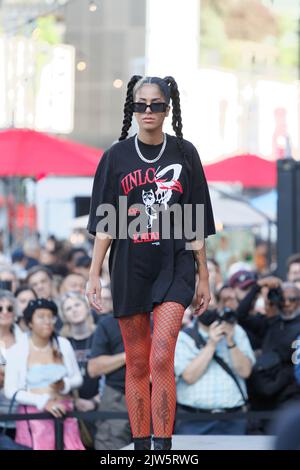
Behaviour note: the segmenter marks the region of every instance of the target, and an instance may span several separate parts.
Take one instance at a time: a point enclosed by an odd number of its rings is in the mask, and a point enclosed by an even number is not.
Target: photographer
[[[245,434],[246,420],[236,419],[233,413],[243,411],[247,398],[245,380],[250,375],[255,358],[248,339],[243,329],[237,324],[235,312],[225,309],[221,312],[214,310],[208,310],[194,320],[193,326],[182,330],[179,334],[175,352],[175,373],[177,385],[177,391],[178,411],[185,411],[193,413],[202,412],[211,413],[211,419],[195,421],[178,421],[176,425],[176,433],[181,434],[225,434],[232,435]],[[231,420],[217,420],[217,412],[224,412],[230,414]]]
[[[245,330],[249,337],[253,349],[257,352],[261,350],[264,338],[269,328],[276,320],[283,308],[283,294],[280,287],[281,283],[280,279],[273,276],[265,277],[257,280],[254,272],[240,271],[232,276],[229,281],[229,285],[234,289],[239,299],[239,304],[236,309],[239,323]],[[254,312],[254,304],[259,294],[264,300],[264,313]]]
[[[300,398],[300,387],[297,383],[294,374],[294,366],[292,362],[294,340],[300,335],[300,290],[292,283],[282,283],[283,298],[282,311],[269,323],[263,338],[261,353],[257,358],[257,362],[252,375],[249,381],[249,392],[252,397],[252,402],[253,408],[260,409],[274,409],[291,400]]]

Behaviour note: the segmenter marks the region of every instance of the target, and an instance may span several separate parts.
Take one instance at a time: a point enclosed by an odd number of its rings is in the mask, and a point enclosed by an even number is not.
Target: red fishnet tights
[[[131,429],[133,437],[145,437],[151,435],[150,418],[152,412],[152,420],[154,436],[159,437],[171,437],[174,423],[176,402],[176,391],[174,371],[174,355],[177,338],[181,327],[185,307],[177,302],[165,302],[154,307],[153,312],[153,335],[151,340],[150,319],[150,313],[141,313],[128,317],[118,318],[123,339],[126,356],[126,398]],[[152,381],[152,391],[150,397],[150,373]]]

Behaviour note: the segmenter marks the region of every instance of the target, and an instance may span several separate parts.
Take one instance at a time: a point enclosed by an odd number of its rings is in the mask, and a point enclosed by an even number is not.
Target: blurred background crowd
[[[106,256],[101,275],[103,309],[100,314],[90,309],[85,296],[85,290],[91,259],[92,240],[74,248],[69,242],[50,237],[44,245],[37,239],[28,239],[25,245],[13,251],[11,259],[1,253],[0,276],[0,338],[2,361],[0,380],[0,411],[7,414],[13,393],[24,386],[40,398],[20,395],[14,407],[15,412],[20,404],[36,406],[36,410],[46,410],[57,416],[50,408],[54,403],[63,405],[66,399],[76,411],[98,411],[126,412],[125,389],[125,352],[118,321],[114,318]],[[177,386],[178,411],[191,412],[194,419],[197,412],[207,412],[212,415],[206,420],[176,420],[174,432],[180,434],[269,434],[271,419],[236,419],[234,413],[250,410],[276,411],[300,398],[300,253],[291,256],[287,261],[287,278],[281,279],[268,269],[262,271],[252,260],[227,261],[223,268],[227,274],[223,275],[220,263],[214,258],[208,259],[212,300],[208,311],[198,318],[193,317],[193,304],[186,310],[175,353],[175,374]],[[130,423],[124,419],[97,419],[81,423],[80,432],[86,448],[119,449],[131,442]],[[79,368],[67,371],[72,386],[63,393],[63,387],[53,390],[53,384],[60,384],[61,374],[53,377],[46,354],[50,343],[54,349],[53,338],[68,338]],[[24,345],[25,336],[30,345],[24,385],[20,379],[19,361],[26,352]],[[213,358],[214,352],[229,365],[238,383]],[[39,440],[39,430],[32,429],[35,448],[45,447],[45,439]],[[230,414],[227,420],[217,420],[218,410]],[[9,423],[8,432],[15,437],[15,423]],[[199,345],[193,332],[199,332],[204,343]],[[43,368],[35,373],[30,369],[33,365]],[[62,347],[63,357],[62,364],[68,360]],[[66,377],[66,371],[61,376]]]

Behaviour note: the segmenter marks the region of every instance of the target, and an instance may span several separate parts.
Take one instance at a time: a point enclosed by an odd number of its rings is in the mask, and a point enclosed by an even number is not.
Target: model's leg
[[[125,391],[129,417],[133,438],[150,437],[150,422],[151,416],[150,393],[150,375],[149,362],[151,346],[150,313],[141,313],[129,317],[119,318],[119,323],[123,339],[126,357],[126,376]]]
[[[151,401],[154,436],[162,438],[170,438],[172,435],[176,408],[176,390],[174,370],[174,355],[177,338],[182,324],[182,320],[185,309],[184,306],[176,302],[165,302],[154,307],[153,314],[154,325],[150,361],[150,366],[152,381],[152,394]]]

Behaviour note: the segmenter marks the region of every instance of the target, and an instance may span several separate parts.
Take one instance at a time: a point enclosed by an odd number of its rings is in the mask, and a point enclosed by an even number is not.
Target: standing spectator
[[[294,283],[300,290],[300,253],[296,253],[289,257],[287,261],[287,281]]]
[[[300,385],[300,335],[293,346],[294,348],[295,346],[296,350],[293,356],[295,368],[295,375],[297,383]]]
[[[257,358],[257,362],[252,375],[249,381],[249,390],[251,393],[253,407],[257,409],[276,409],[286,403],[300,398],[300,387],[295,380],[294,369],[294,365],[292,362],[294,342],[300,334],[300,291],[293,283],[283,283],[282,287],[284,300],[283,309],[281,313],[272,319],[269,323],[264,334],[261,351],[261,353]]]
[[[182,330],[179,334],[175,352],[175,373],[177,385],[177,395],[178,411],[187,411],[192,413],[203,412],[211,413],[211,419],[206,421],[183,421],[176,424],[176,432],[180,434],[245,434],[246,428],[246,420],[235,419],[234,413],[242,410],[247,396],[245,380],[250,375],[255,359],[248,338],[244,331],[239,325],[225,321],[219,322],[217,310],[208,310],[195,320],[193,327]],[[224,421],[217,419],[217,411],[228,412],[232,418]],[[216,361],[216,355],[223,360],[230,369],[235,379]]]
[[[23,246],[23,250],[27,260],[26,267],[27,271],[33,267],[39,264],[40,252],[41,249],[39,241],[36,237],[31,237],[25,239]]]
[[[59,288],[59,292],[61,296],[68,292],[77,292],[81,294],[82,295],[84,295],[85,291],[86,284],[86,280],[82,274],[76,273],[70,273],[63,279],[61,283]]]
[[[82,247],[76,247],[78,248],[73,248],[70,250],[69,251],[66,257],[66,264],[69,271],[69,273],[74,272],[75,266],[76,268],[76,263],[77,259],[83,257],[81,256],[86,256],[88,255],[86,249]]]
[[[26,282],[34,291],[39,298],[53,299],[55,295],[54,289],[53,276],[51,272],[48,268],[41,266],[35,266],[29,270],[27,275]]]
[[[79,387],[82,383],[82,379],[74,352],[68,340],[54,335],[54,326],[57,314],[57,307],[55,303],[46,299],[37,299],[30,302],[24,312],[24,317],[31,331],[31,335],[24,335],[22,340],[11,351],[7,356],[7,361],[5,377],[5,395],[10,400],[16,393],[16,401],[20,404],[19,413],[36,413],[43,410],[49,412],[56,418],[62,417],[67,411],[72,411],[73,407],[70,395],[71,390]],[[16,442],[31,447],[35,450],[55,450],[54,420],[35,420],[31,421],[17,421]],[[64,445],[66,450],[84,450],[79,434],[78,422],[73,418],[67,418],[64,422]]]
[[[16,322],[20,328],[23,332],[28,332],[29,330],[24,318],[23,313],[25,309],[30,301],[36,299],[37,297],[34,291],[31,287],[24,285],[16,289],[15,296],[17,304],[17,310],[18,316],[16,320]]]
[[[75,266],[73,270],[74,273],[80,274],[84,277],[86,281],[88,281],[90,268],[91,264],[91,258],[88,256],[82,256],[78,258],[77,258],[75,262]]]
[[[16,302],[12,293],[8,291],[0,290],[0,342],[2,362],[0,365],[0,414],[7,414],[9,409],[10,401],[5,397],[3,389],[5,373],[5,358],[7,354],[16,343],[16,342],[21,340],[22,334],[15,324],[16,315]],[[15,422],[8,422],[7,424],[8,434],[12,437],[14,437],[15,431]],[[0,422],[0,433],[5,423]]]
[[[102,398],[99,407],[99,411],[104,411],[127,412],[127,408],[125,396],[125,357],[124,346],[118,320],[111,314],[106,314],[101,316],[96,329],[92,347],[91,358],[88,364],[88,371],[91,377],[99,377],[102,375],[106,375],[106,381]],[[119,449],[127,445],[131,442],[131,431],[128,419],[103,419],[96,422],[96,429],[95,446],[96,450],[106,450]]]
[[[18,280],[16,274],[13,270],[13,269],[7,266],[2,266],[0,269],[0,288],[2,289],[11,291],[13,293],[15,292],[18,286]]]
[[[86,299],[78,293],[69,292],[62,297],[61,304],[61,312],[64,325],[61,334],[68,338],[74,350],[80,369],[83,379],[83,383],[78,392],[76,390],[75,408],[80,411],[92,411],[97,409],[99,404],[99,391],[98,378],[91,378],[88,373],[87,368],[88,360],[91,353],[91,349],[95,328],[96,328],[88,305]],[[89,431],[91,437],[90,442],[94,440],[95,427],[91,424],[85,421],[85,426]]]

